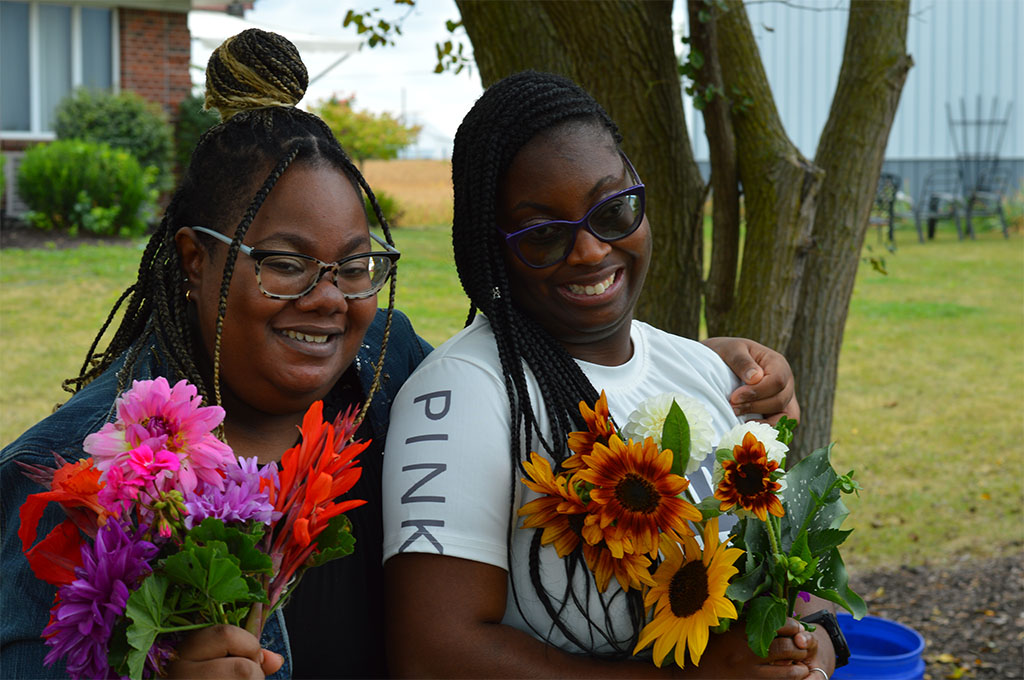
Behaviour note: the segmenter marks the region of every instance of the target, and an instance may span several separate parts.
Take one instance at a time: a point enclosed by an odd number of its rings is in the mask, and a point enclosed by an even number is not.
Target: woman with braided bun
[[[207,106],[219,110],[223,122],[203,135],[159,225],[142,254],[137,280],[121,295],[88,352],[79,376],[67,381],[73,398],[2,451],[3,529],[2,677],[66,677],[62,663],[43,667],[47,648],[40,637],[55,592],[31,574],[17,538],[18,510],[28,494],[41,490],[23,475],[15,462],[54,466],[53,451],[70,460],[83,457],[82,440],[114,417],[114,399],[135,380],[164,376],[172,383],[185,378],[198,388],[206,403],[224,406],[223,434],[237,455],[272,461],[296,443],[296,429],[311,402],[324,399],[327,419],[352,404],[363,404],[357,437],[374,441],[361,456],[362,477],[350,494],[369,503],[348,513],[359,546],[353,555],[310,571],[280,617],[270,619],[262,644],[242,629],[219,625],[183,639],[169,673],[187,677],[261,677],[284,663],[281,674],[305,677],[380,676],[384,674],[380,514],[380,462],[391,395],[430,348],[415,335],[407,319],[394,308],[394,266],[399,256],[373,192],[322,120],[296,108],[307,84],[307,72],[294,46],[282,36],[251,29],[224,42],[211,57],[207,73]],[[268,274],[275,263],[268,251],[286,254],[288,266],[307,268],[304,290],[279,287]],[[345,277],[333,263],[373,260],[374,278]],[[382,226],[386,243],[370,235],[362,195],[366,194]],[[124,313],[105,349],[99,349],[101,338],[120,308]],[[40,531],[46,531],[62,519],[52,503]],[[377,293],[391,279],[387,309],[378,309]]]
[[[466,328],[431,354],[408,379],[394,401],[384,468],[384,519],[390,670],[400,677],[589,677],[810,678],[834,666],[829,637],[805,632],[793,618],[786,621],[765,660],[751,653],[741,626],[711,638],[697,668],[661,668],[632,656],[646,618],[639,590],[622,591],[614,578],[603,593],[596,587],[578,539],[573,547],[571,519],[565,527],[565,560],[550,546],[541,546],[542,529],[524,529],[517,510],[540,495],[521,483],[531,451],[540,453],[554,469],[572,453],[564,446],[569,431],[588,430],[578,404],[593,404],[604,389],[611,415],[621,425],[641,400],[667,392],[681,392],[707,406],[718,438],[739,422],[728,399],[739,383],[722,360],[702,344],[674,336],[632,319],[653,250],[651,228],[644,213],[645,186],[621,148],[619,131],[599,104],[580,87],[560,76],[526,71],[493,84],[476,103],[457,131],[453,155],[454,210],[453,245],[459,277],[472,305]],[[704,468],[689,478],[701,498],[711,493],[710,476]]]
[[[350,495],[369,501],[348,513],[357,542],[355,554],[309,571],[280,616],[271,619],[261,641],[239,628],[220,625],[195,632],[181,642],[168,674],[180,677],[261,677],[266,673],[298,677],[380,677],[385,675],[381,507],[381,459],[393,395],[430,349],[394,307],[396,251],[386,221],[369,186],[321,119],[296,108],[307,84],[307,73],[294,46],[280,35],[250,29],[226,41],[212,54],[207,70],[207,106],[219,110],[223,121],[202,136],[160,223],[142,255],[137,278],[117,302],[88,351],[79,375],[66,382],[73,398],[1,452],[3,586],[0,603],[0,677],[62,677],[64,665],[43,666],[47,648],[40,637],[55,592],[31,573],[17,538],[18,507],[39,488],[22,474],[17,462],[52,466],[54,451],[69,461],[84,457],[82,439],[114,418],[113,401],[132,381],[164,376],[172,383],[185,378],[198,388],[206,403],[225,408],[224,436],[237,455],[272,460],[294,444],[296,428],[310,403],[323,398],[327,419],[352,404],[362,404],[359,438],[373,442],[361,456],[362,476]],[[775,410],[781,410],[793,391],[784,359],[740,340],[721,344],[739,369],[774,374],[754,386]],[[267,275],[268,259],[281,253],[308,270],[307,288],[278,290]],[[372,256],[378,275],[369,287],[354,290],[337,272],[337,262]],[[368,197],[387,242],[370,235],[362,197]],[[49,508],[39,529],[41,535],[62,520],[59,509]],[[387,309],[378,309],[376,293],[391,279]],[[119,310],[122,316],[105,348],[100,343]]]

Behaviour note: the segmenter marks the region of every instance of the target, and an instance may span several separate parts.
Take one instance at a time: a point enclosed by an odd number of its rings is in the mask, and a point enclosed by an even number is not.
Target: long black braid
[[[125,388],[150,340],[154,341],[169,376],[193,382],[209,403],[221,403],[219,376],[221,333],[230,283],[241,242],[268,194],[288,167],[295,162],[330,166],[345,173],[359,196],[366,194],[388,242],[394,245],[388,224],[370,187],[322,119],[293,107],[304,95],[308,74],[293,44],[281,36],[252,28],[226,40],[211,56],[207,71],[207,106],[220,110],[223,122],[202,134],[180,183],[141,258],[137,280],[118,299],[90,347],[78,376],[65,381],[64,388],[75,393],[125,355],[119,375],[119,391]],[[220,293],[214,357],[213,384],[207,384],[200,371],[189,314],[184,270],[174,240],[178,228],[198,225],[210,227],[234,237],[227,254]],[[392,277],[384,339],[360,419],[364,416],[379,383],[394,305],[397,272]],[[123,305],[123,319],[105,349],[99,352],[100,341]],[[211,248],[217,245],[210,237],[200,236]]]
[[[587,429],[578,409],[581,400],[593,405],[599,394],[575,361],[553,337],[514,304],[505,263],[505,245],[493,227],[498,224],[498,196],[502,180],[518,151],[538,134],[564,124],[587,121],[605,127],[616,143],[622,142],[617,127],[595,99],[570,80],[556,75],[527,71],[509,77],[489,87],[465,117],[456,134],[452,160],[454,195],[453,249],[460,280],[471,303],[467,326],[479,311],[485,314],[493,330],[509,403],[513,468],[512,486],[525,471],[522,464],[536,439],[557,465],[569,455],[565,441],[569,431]],[[592,650],[595,642],[612,644],[615,659],[630,656],[643,623],[643,605],[638,591],[627,592],[633,634],[630,641],[617,640],[608,631],[609,597],[597,595],[606,614],[604,623],[593,621],[588,614],[588,601],[581,602],[572,591],[573,575],[585,567],[580,548],[564,560],[568,584],[557,605],[541,580],[538,557],[540,529],[530,548],[529,569],[532,585],[555,628],[579,648]],[[525,364],[537,382],[550,428],[550,441],[542,431],[528,391]],[[570,601],[590,624],[590,642],[577,639],[562,619]],[[514,577],[510,583],[517,606],[519,601]],[[510,527],[509,559],[512,564]]]

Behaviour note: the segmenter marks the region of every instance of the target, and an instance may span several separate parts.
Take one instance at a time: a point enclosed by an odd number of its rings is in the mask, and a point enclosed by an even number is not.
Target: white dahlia
[[[628,421],[622,430],[625,436],[639,443],[650,436],[660,448],[663,429],[673,400],[677,403],[685,415],[690,431],[690,457],[685,473],[690,474],[698,469],[701,463],[712,450],[714,438],[710,414],[705,406],[696,399],[680,393],[663,393],[647,399],[640,403],[630,415]]]

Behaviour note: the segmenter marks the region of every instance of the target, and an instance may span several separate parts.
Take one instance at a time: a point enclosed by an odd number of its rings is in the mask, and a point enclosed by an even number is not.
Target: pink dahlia
[[[111,466],[126,464],[133,451],[145,445],[151,452],[166,451],[176,455],[181,462],[177,472],[178,486],[183,492],[194,490],[200,481],[223,489],[222,469],[235,462],[231,449],[211,433],[223,420],[224,410],[217,406],[204,407],[195,387],[183,379],[172,387],[164,377],[147,381],[134,381],[132,388],[124,393],[116,402],[117,421],[103,425],[101,430],[84,438],[84,449],[94,457],[98,469],[106,472]]]

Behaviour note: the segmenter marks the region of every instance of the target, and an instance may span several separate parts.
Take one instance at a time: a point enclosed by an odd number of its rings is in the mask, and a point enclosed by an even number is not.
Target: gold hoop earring
[[[191,300],[190,293],[191,295],[191,289],[187,289],[185,293],[185,298],[186,302],[190,302]]]

